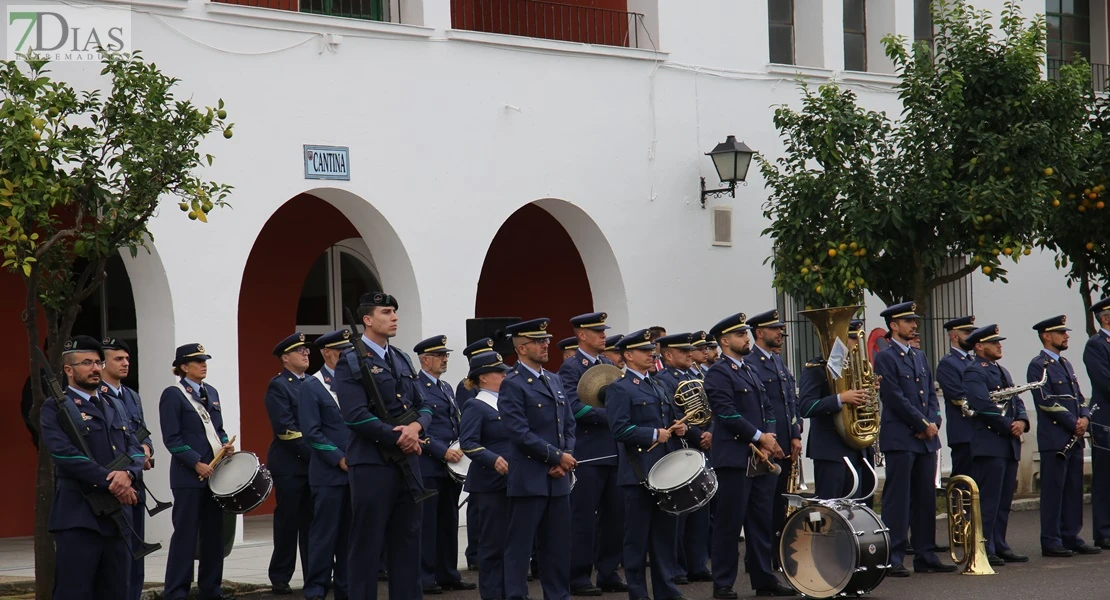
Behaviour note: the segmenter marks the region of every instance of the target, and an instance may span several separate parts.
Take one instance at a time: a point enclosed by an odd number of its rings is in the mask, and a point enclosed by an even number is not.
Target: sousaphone
[[[623,375],[623,370],[613,365],[600,363],[588,369],[582,376],[577,387],[577,392],[580,402],[596,408],[602,408],[604,404],[605,389],[614,381]]]

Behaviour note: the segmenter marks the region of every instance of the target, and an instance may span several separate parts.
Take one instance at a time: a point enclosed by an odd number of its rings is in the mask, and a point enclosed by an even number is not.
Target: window
[[[118,253],[108,260],[106,267],[107,274],[104,283],[83,302],[73,328],[73,334],[89,335],[97,338],[112,337],[125,341],[131,350],[129,375],[122,381],[126,385],[139,392],[139,351],[137,337],[137,321],[135,304],[130,280],[122,259]],[[80,273],[87,263],[83,260],[77,262],[74,267],[74,273]]]
[[[866,34],[866,19],[865,0],[844,0],[843,5],[844,35],[844,70],[865,72],[867,69]]]
[[[795,64],[794,45],[794,5],[793,0],[768,0],[769,38],[769,59],[771,63],[780,64]]]
[[[1090,0],[1047,0],[1046,18],[1047,22],[1047,55],[1050,66],[1053,61],[1071,62],[1077,53],[1087,60],[1091,61],[1090,42]]]
[[[933,0],[914,0],[914,42],[925,42],[927,46],[931,49],[933,48],[935,34],[932,13],[932,8]]]

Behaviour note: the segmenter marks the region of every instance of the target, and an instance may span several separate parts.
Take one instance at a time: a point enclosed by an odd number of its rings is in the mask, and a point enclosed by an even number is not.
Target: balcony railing
[[[384,7],[385,0],[211,0],[219,3],[266,8],[341,17],[381,21],[385,21],[389,19]]]
[[[1104,93],[1110,91],[1110,65],[1095,63],[1090,64],[1092,79],[1092,85],[1095,91]],[[1053,79],[1058,78],[1060,69],[1067,62],[1059,59],[1047,59],[1047,75],[1049,79]]]
[[[640,39],[638,34],[643,28],[644,14],[624,11],[536,0],[452,0],[452,27],[456,29],[591,44],[638,48]]]

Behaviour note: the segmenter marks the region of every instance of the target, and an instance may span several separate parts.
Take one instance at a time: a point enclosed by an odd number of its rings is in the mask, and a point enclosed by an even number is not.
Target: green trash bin
[[[224,536],[224,557],[228,557],[233,548],[237,526],[237,515],[229,512],[223,512],[224,526],[223,525]],[[200,560],[200,542],[198,537],[197,544],[194,556],[194,560]]]

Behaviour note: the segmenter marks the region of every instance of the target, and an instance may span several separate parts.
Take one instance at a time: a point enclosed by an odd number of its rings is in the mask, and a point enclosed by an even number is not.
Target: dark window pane
[[[340,253],[341,295],[342,307],[357,307],[359,298],[363,293],[382,289],[380,284],[366,265],[356,257],[347,253]]]
[[[794,50],[793,27],[786,25],[771,25],[769,31],[769,59],[771,63],[780,64],[794,64]]]
[[[1061,10],[1061,0],[1047,0],[1046,8],[1046,12],[1051,13],[1059,13]]]
[[[1090,22],[1088,18],[1066,17],[1062,17],[1061,30],[1062,39],[1069,41],[1076,42],[1089,43],[1090,39]]]
[[[1062,45],[1057,42],[1049,41],[1047,45],[1047,59],[1062,59]]]
[[[865,0],[844,0],[843,7],[844,30],[854,32],[864,32],[866,29],[865,4]]]
[[[136,329],[136,314],[131,284],[125,267],[122,258],[117,254],[107,262],[107,278],[105,282],[107,321],[105,328],[111,330],[131,330]]]
[[[793,0],[768,0],[768,15],[770,23],[793,23]]]
[[[915,0],[914,25],[914,32],[915,40],[930,40],[934,37],[932,17],[930,7],[933,0]]]
[[[844,37],[845,69],[851,71],[860,71],[862,72],[867,70],[865,36],[861,34],[845,33]]]
[[[1061,39],[1061,16],[1050,16],[1052,15],[1046,17],[1047,33],[1047,39],[1052,40],[1057,40]]]
[[[310,270],[304,281],[298,305],[296,322],[298,326],[309,325],[331,326],[330,306],[330,287],[328,279],[328,259],[329,253],[325,252],[319,257]]]
[[[1048,12],[1061,12],[1066,14],[1070,14],[1088,16],[1090,13],[1090,5],[1089,0],[1063,0],[1062,4],[1059,2],[1049,2],[1049,7]],[[1051,8],[1054,3],[1061,8],[1055,10]]]
[[[1075,59],[1075,55],[1078,54],[1084,58],[1089,62],[1090,60],[1090,49],[1089,45],[1071,44],[1064,44],[1063,49],[1063,58],[1068,61],[1071,61]]]

